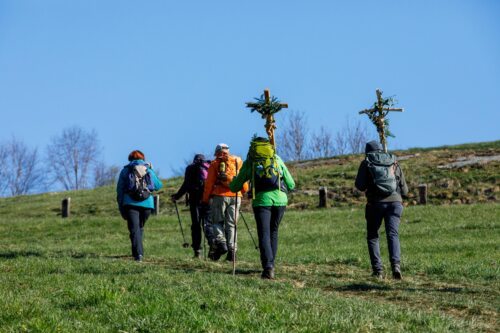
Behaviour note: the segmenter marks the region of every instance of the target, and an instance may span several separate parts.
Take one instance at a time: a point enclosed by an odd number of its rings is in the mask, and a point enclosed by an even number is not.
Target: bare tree
[[[94,171],[94,187],[100,187],[105,186],[112,185],[116,183],[117,177],[120,171],[119,167],[115,165],[109,166],[105,165],[105,163],[101,162],[96,165]]]
[[[1,181],[0,188],[2,194],[8,192],[13,196],[27,194],[40,186],[40,182],[42,175],[38,165],[38,153],[36,148],[31,149],[23,142],[13,137],[10,141],[3,144],[0,148],[0,177]]]
[[[191,164],[191,161],[188,159],[184,158],[183,161],[182,165],[176,167],[170,166],[170,170],[172,175],[172,177],[183,177],[185,174],[186,167]]]
[[[277,148],[280,155],[284,160],[291,161],[289,160],[296,161],[303,160],[309,157],[310,155],[307,150],[307,146],[308,126],[306,117],[304,112],[296,111],[291,111],[285,114],[283,123],[278,130],[278,134],[279,140],[277,144]]]
[[[361,121],[355,121],[354,123],[347,119],[345,125],[336,133],[335,138],[335,146],[334,150],[336,155],[354,154],[363,153],[366,142],[368,141],[369,135],[368,131],[366,127],[362,125]]]
[[[98,144],[97,133],[93,130],[88,132],[77,126],[63,129],[62,134],[53,138],[47,148],[47,158],[50,162],[51,167],[50,171],[55,181],[61,184],[67,190],[75,189],[76,190],[88,187],[88,177],[92,166],[96,161],[98,157]]]
[[[323,158],[330,157],[334,155],[334,145],[332,133],[323,126],[321,126],[318,132],[317,132],[312,135],[310,144],[311,148],[312,156],[315,158]]]
[[[6,190],[8,185],[7,178],[6,174],[8,169],[7,150],[6,144],[1,144],[0,147],[0,196],[4,194]]]
[[[350,153],[355,154],[364,152],[365,145],[368,140],[368,132],[366,126],[365,127],[359,119],[353,123],[348,120],[346,125],[347,131],[347,140],[349,147]]]
[[[335,136],[335,144],[334,149],[335,155],[344,155],[348,153],[348,147],[346,130],[342,129],[343,130],[338,131]]]

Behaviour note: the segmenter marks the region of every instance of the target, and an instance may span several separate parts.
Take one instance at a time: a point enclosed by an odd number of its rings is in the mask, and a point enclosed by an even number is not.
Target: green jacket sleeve
[[[247,161],[249,160],[245,160],[237,176],[233,179],[229,185],[230,190],[234,193],[236,193],[242,189],[243,188],[243,184],[249,180],[250,180],[251,172],[251,164]]]
[[[288,190],[290,191],[294,189],[295,188],[295,184],[294,180],[285,164],[278,155],[278,164],[279,164],[282,171],[283,177],[283,179]]]

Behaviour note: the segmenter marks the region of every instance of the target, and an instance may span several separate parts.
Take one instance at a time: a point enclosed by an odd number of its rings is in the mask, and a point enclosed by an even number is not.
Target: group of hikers
[[[291,174],[282,159],[276,154],[274,146],[267,138],[255,137],[251,141],[246,160],[231,154],[228,144],[221,143],[216,146],[213,160],[209,161],[201,154],[196,154],[191,164],[186,167],[184,181],[176,193],[170,197],[174,203],[186,194],[191,214],[191,232],[194,257],[198,258],[202,256],[202,239],[204,235],[209,245],[208,257],[216,262],[226,253],[226,260],[235,262],[237,250],[237,236],[236,227],[239,218],[242,197],[247,194],[252,200],[252,206],[257,228],[258,242],[263,279],[275,279],[275,263],[278,247],[278,230],[288,202],[287,193],[295,189],[295,183]],[[367,199],[366,211],[367,240],[373,276],[377,278],[383,278],[383,264],[380,256],[379,237],[378,231],[384,219],[393,279],[402,279],[400,263],[401,252],[398,231],[401,215],[403,210],[402,197],[407,196],[408,190],[403,173],[394,155],[384,152],[381,145],[376,140],[366,143],[365,158],[360,164],[355,183],[357,189],[365,192]],[[132,255],[136,261],[142,261],[144,254],[142,242],[145,223],[154,207],[152,192],[160,190],[163,185],[141,151],[135,150],[128,155],[129,163],[121,171],[117,185],[117,202],[122,217],[127,221],[132,249]]]

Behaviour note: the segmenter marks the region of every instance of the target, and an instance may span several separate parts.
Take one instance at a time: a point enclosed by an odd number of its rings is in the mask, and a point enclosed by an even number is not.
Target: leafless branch
[[[31,149],[23,142],[13,137],[11,140],[3,144],[0,148],[0,193],[4,193],[7,191],[12,196],[27,194],[40,186],[42,175],[38,165],[38,152],[36,148]]]
[[[97,134],[94,130],[88,132],[77,126],[64,129],[61,135],[53,138],[47,149],[47,158],[52,166],[50,172],[55,180],[63,186],[67,190],[87,188],[89,172],[92,166],[96,161],[99,154]]]
[[[291,160],[296,161],[303,160],[309,157],[310,155],[307,150],[308,125],[306,116],[304,112],[296,111],[291,111],[286,113],[282,123],[278,125],[278,133],[279,140],[277,144],[278,154],[285,160]]]
[[[334,147],[335,149],[332,133],[323,126],[321,126],[318,132],[312,134],[310,146],[311,146],[312,157],[317,158],[323,158],[330,157],[334,155]]]
[[[119,167],[114,165],[108,166],[103,162],[96,164],[94,171],[94,187],[100,187],[105,186],[112,185],[116,183],[117,177],[120,171]]]

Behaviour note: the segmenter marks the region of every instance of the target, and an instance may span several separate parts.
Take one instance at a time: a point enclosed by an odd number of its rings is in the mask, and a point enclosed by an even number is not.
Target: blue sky
[[[134,1],[0,0],[0,111],[2,122],[0,141],[9,139],[12,135],[43,151],[51,137],[60,134],[63,128],[75,125],[98,131],[104,161],[109,164],[123,165],[129,152],[137,148],[143,150],[165,178],[197,152],[211,152],[218,142],[228,143],[235,154],[244,155],[253,132],[263,134],[263,120],[245,109],[245,103],[260,95],[266,86],[281,100],[289,103],[290,109],[306,112],[311,131],[325,126],[334,132],[343,126],[347,118],[358,119],[357,111],[370,106],[375,101],[375,88],[381,88],[387,96],[395,94],[406,113],[391,115],[391,128],[397,137],[390,142],[390,148],[422,147],[499,139],[500,77],[500,1],[489,0],[420,1]]]

